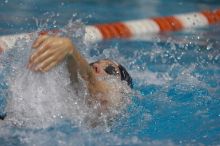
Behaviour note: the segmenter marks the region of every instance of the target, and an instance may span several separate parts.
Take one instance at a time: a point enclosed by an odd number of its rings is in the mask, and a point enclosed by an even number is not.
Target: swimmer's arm
[[[65,57],[69,58],[68,61],[68,67],[72,77],[77,75],[77,71],[79,72],[82,77],[86,80],[90,82],[94,82],[95,81],[95,77],[89,64],[81,55],[72,42],[70,38],[64,37],[54,36],[44,35],[40,35],[33,44],[32,47],[36,49],[36,50],[31,56],[29,60],[28,67],[32,70],[42,72],[47,72],[59,63],[64,60]]]
[[[68,71],[70,75],[70,79],[72,83],[78,83],[78,72],[77,74],[78,70],[77,63],[76,62],[72,55],[67,55],[67,65]]]
[[[77,70],[81,76],[84,80],[88,82],[88,84],[92,84],[96,85],[97,81],[95,77],[94,72],[93,73],[92,69],[87,61],[74,46],[73,44],[71,50],[67,56],[67,60],[68,66],[69,71],[72,77],[77,76]]]
[[[71,56],[73,58],[69,60],[68,61],[69,70],[73,80],[77,78],[77,70],[81,76],[87,83],[87,85],[91,94],[95,95],[99,93],[105,93],[106,91],[102,83],[98,80],[97,80],[93,71],[89,64],[76,48],[70,39],[66,37],[52,36],[46,35],[42,35],[37,38],[38,39],[34,42],[32,47],[36,49],[36,50],[31,56],[29,60],[28,66],[31,70],[43,72],[47,72],[59,63],[67,56]]]

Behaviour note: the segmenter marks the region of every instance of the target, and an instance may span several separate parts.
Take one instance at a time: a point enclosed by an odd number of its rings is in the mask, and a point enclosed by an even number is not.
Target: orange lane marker
[[[120,22],[116,23],[106,24],[99,24],[94,26],[97,27],[100,31],[103,36],[104,39],[120,38],[127,38],[131,37],[131,33],[128,27],[122,23]]]
[[[137,37],[141,35],[146,35],[150,34],[150,35],[162,32],[174,31],[178,31],[183,29],[201,27],[211,24],[220,23],[220,8],[215,10],[208,10],[200,12],[195,12],[175,15],[171,16],[159,17],[144,19],[125,21],[94,25],[86,26],[86,31],[84,41],[87,42],[96,42],[109,39],[120,38],[128,38]],[[23,38],[30,39],[29,35],[34,34],[34,32],[30,33],[26,33],[13,35],[3,36],[0,37],[0,51],[12,48],[15,45],[16,41]],[[60,32],[60,30],[51,30],[47,31],[43,31],[39,33],[39,35],[50,34],[56,34]]]

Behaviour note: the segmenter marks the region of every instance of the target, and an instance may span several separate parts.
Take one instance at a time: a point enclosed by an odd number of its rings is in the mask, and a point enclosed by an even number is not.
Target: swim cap
[[[124,67],[120,64],[118,64],[118,67],[120,71],[121,77],[122,82],[124,79],[130,87],[131,88],[133,88],[133,84],[131,76],[129,74],[125,68],[126,67]]]

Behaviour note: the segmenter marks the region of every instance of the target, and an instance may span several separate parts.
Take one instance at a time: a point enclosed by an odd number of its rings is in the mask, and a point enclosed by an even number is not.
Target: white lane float
[[[104,40],[112,39],[117,38],[123,38],[123,39],[135,37],[142,35],[152,34],[156,34],[161,32],[176,31],[189,28],[195,28],[204,26],[212,24],[219,23],[220,21],[220,9],[215,9],[217,10],[211,10],[213,11],[208,10],[200,12],[181,14],[171,16],[159,17],[137,20],[133,20],[122,22],[118,22],[102,24],[90,25],[86,26],[85,30],[86,32],[84,39],[85,42],[96,42]],[[0,39],[0,52],[4,51],[4,50],[12,48],[15,44],[17,40],[22,39],[30,39],[33,34],[34,33],[24,33],[20,34],[1,36]],[[39,34],[44,34],[45,32],[41,33]],[[55,30],[58,31],[60,30]]]

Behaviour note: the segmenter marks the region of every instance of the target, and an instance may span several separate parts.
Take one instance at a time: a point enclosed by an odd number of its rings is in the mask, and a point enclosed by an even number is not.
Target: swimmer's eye
[[[111,65],[109,65],[104,69],[107,74],[111,75],[115,75],[115,76],[119,75],[119,72],[117,72],[115,67]]]

